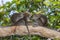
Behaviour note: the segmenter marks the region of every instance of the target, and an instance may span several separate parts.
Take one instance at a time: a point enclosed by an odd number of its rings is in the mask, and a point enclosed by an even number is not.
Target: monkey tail
[[[28,33],[28,40],[32,40],[31,37],[31,36],[28,26],[27,21],[25,21],[25,23]]]

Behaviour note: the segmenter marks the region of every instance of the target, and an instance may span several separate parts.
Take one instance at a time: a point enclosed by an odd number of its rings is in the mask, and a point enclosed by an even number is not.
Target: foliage
[[[32,16],[34,13],[40,13],[46,15],[48,18],[48,27],[54,29],[59,29],[60,27],[60,0],[12,0],[11,2],[7,2],[1,6],[0,7],[0,25],[2,26],[6,26],[11,25],[10,19],[10,15],[11,11],[18,12],[27,11],[28,10],[31,14],[32,12]],[[31,37],[36,39],[39,40],[40,40],[40,38],[33,36],[35,37]]]

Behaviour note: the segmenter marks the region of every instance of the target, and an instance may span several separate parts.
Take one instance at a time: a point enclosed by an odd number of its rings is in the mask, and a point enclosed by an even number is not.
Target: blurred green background
[[[12,13],[17,12],[27,11],[28,10],[31,14],[32,12],[32,15],[36,13],[36,14],[39,13],[46,15],[48,19],[48,27],[55,30],[60,29],[60,0],[13,0],[10,2],[3,3],[5,1],[2,0],[2,4],[0,7],[0,26],[10,26],[11,24],[10,17]],[[24,40],[28,40],[28,36],[27,35],[23,36],[19,36],[19,37],[15,35],[15,36],[6,37],[2,38],[0,38],[2,40],[10,40],[8,39],[13,40],[21,40],[19,39]],[[31,39],[32,37],[32,40],[47,40],[47,38],[45,38],[38,36],[32,35]],[[57,40],[59,39],[55,39],[53,40]],[[11,39],[11,37],[12,37],[12,38]]]

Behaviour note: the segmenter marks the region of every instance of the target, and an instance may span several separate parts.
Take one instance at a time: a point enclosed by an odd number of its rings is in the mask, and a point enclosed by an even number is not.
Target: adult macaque
[[[34,14],[32,19],[33,19],[35,25],[38,26],[46,26],[47,24],[47,17],[45,15],[41,14]]]
[[[14,26],[15,25],[25,25],[28,31],[28,34],[30,38],[30,34],[28,26],[28,22],[30,21],[30,17],[31,17],[30,13],[26,12],[21,12],[23,13],[15,13],[11,16],[11,20]]]

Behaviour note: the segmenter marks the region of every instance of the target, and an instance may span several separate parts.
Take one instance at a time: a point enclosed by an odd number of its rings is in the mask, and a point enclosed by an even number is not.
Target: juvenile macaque
[[[37,26],[46,26],[47,24],[47,17],[45,15],[41,14],[34,14],[32,19],[34,19],[32,20],[36,23],[33,23]]]

